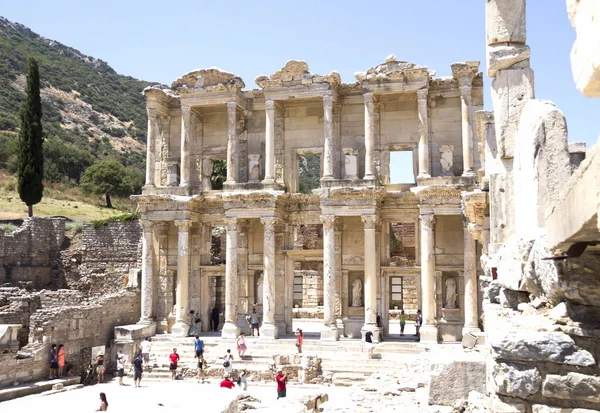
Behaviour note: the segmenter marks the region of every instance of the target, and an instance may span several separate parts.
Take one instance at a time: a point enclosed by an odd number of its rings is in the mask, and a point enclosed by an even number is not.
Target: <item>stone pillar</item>
[[[238,267],[237,262],[238,258],[237,243],[237,218],[228,218],[225,220],[226,226],[226,259],[225,310],[225,321],[222,330],[222,338],[236,338],[239,334],[240,330],[237,324],[238,287]]]
[[[472,143],[473,137],[470,113],[471,111],[471,96],[472,86],[464,84],[459,87],[460,92],[461,104],[462,132],[463,169],[463,176],[475,176],[475,173],[473,169],[473,147]]]
[[[180,183],[180,187],[190,187],[190,142],[191,138],[190,134],[191,116],[191,108],[188,106],[181,106],[181,117],[182,121],[181,128],[181,138]]]
[[[180,220],[174,222],[178,229],[178,249],[177,272],[176,301],[176,320],[172,330],[173,334],[186,335],[189,328],[188,320],[189,272],[189,234],[192,224],[191,220]]]
[[[266,124],[265,147],[265,175],[263,183],[268,184],[274,184],[275,172],[274,168],[275,160],[275,102],[272,100],[265,100]]]
[[[236,184],[238,171],[238,147],[237,126],[237,105],[235,101],[227,102],[228,122],[227,160],[227,177],[225,184],[231,185]]]
[[[323,258],[324,280],[323,290],[324,312],[324,326],[321,332],[321,340],[339,340],[339,335],[336,320],[336,313],[335,309],[336,297],[336,270],[335,226],[336,216],[321,216],[320,218],[323,225],[323,246],[324,254]]]
[[[465,323],[463,329],[463,335],[468,332],[479,332],[478,319],[478,284],[476,268],[476,244],[473,236],[467,224],[464,227],[464,313]]]
[[[323,168],[323,175],[321,179],[326,180],[330,180],[334,179],[334,172],[335,148],[333,134],[333,97],[330,93],[323,96],[324,118],[324,135]]]
[[[376,319],[377,313],[377,287],[379,280],[377,268],[377,255],[376,228],[378,224],[378,217],[374,215],[365,215],[361,217],[364,224],[364,295],[365,321],[362,330],[363,337],[366,331],[372,331],[376,341],[378,341],[381,333],[380,328],[377,327]]]
[[[429,144],[428,108],[428,99],[427,101],[428,92],[428,88],[425,88],[417,90],[418,106],[419,128],[420,138],[419,136],[418,151],[418,178],[426,178],[430,177]]]
[[[147,152],[146,171],[146,179],[145,186],[150,187],[155,187],[155,149],[158,132],[157,115],[155,108],[147,108],[148,120]]]
[[[421,264],[421,273],[422,309],[423,325],[420,331],[421,337],[421,342],[437,343],[438,339],[438,329],[435,316],[436,302],[434,243],[434,228],[435,220],[433,212],[421,213],[420,218]]]
[[[365,170],[364,180],[375,180],[375,106],[373,93],[367,93],[363,95],[364,99],[365,109]]]
[[[154,292],[154,264],[153,233],[154,222],[146,220],[141,220],[143,231],[142,262],[142,274],[141,297],[141,318],[139,322],[141,324],[150,324],[153,322]]]
[[[167,318],[172,310],[172,294],[169,293],[172,291],[172,280],[168,275],[168,236],[169,222],[160,222],[155,224],[155,232],[158,244],[158,266],[157,270],[158,280],[158,284],[154,289],[157,327],[156,328],[157,333],[166,333],[168,329],[168,322]]]
[[[263,273],[263,324],[261,330],[261,337],[268,339],[274,339],[278,338],[278,328],[275,322],[276,306],[276,279],[275,226],[277,222],[277,218],[273,217],[264,217],[260,219],[264,226],[264,239],[263,258],[264,262]]]

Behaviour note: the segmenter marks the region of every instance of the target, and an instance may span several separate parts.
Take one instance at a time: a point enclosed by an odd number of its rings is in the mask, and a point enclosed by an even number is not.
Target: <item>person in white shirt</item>
[[[148,364],[150,359],[150,355],[151,347],[150,337],[146,337],[144,341],[141,343],[140,348],[144,362],[144,364]]]
[[[253,312],[250,314],[251,322],[251,330],[250,328],[251,335],[254,335],[254,330],[256,330],[257,334],[257,336],[260,336],[259,326],[260,320],[258,312],[257,314],[255,308],[253,308]]]
[[[119,380],[119,385],[124,385],[123,381],[124,373],[125,361],[125,357],[121,350],[119,351],[117,355],[117,368]]]

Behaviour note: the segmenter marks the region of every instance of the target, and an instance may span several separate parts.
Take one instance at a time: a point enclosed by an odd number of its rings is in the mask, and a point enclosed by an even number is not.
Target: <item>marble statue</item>
[[[261,305],[263,304],[263,276],[261,275],[257,282],[256,287],[256,304]]]
[[[355,279],[352,284],[352,307],[362,307],[363,303],[362,302],[362,283],[360,279]]]
[[[456,299],[457,295],[456,290],[456,282],[455,278],[448,278],[445,283],[446,287],[446,304],[445,308],[452,309],[456,308]]]

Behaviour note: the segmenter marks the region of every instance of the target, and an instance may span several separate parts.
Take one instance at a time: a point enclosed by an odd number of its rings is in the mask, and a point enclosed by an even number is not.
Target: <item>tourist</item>
[[[200,336],[195,336],[195,338],[194,342],[196,358],[202,357],[203,355],[203,350],[204,344],[203,340],[198,337]]]
[[[296,337],[296,342],[295,344],[297,348],[298,352],[298,353],[302,353],[303,338],[303,334],[302,330],[298,328],[295,333]]]
[[[137,388],[141,387],[141,383],[143,368],[144,362],[141,354],[139,353],[138,353],[135,358],[133,362],[134,366],[134,383],[136,388]]]
[[[64,372],[63,372],[65,365],[65,353],[64,346],[63,344],[59,344],[57,352],[58,364],[58,377],[62,377]]]
[[[144,363],[148,364],[150,360],[150,356],[151,346],[150,337],[146,337],[144,341],[140,344],[140,349]]]
[[[117,362],[117,371],[119,379],[119,385],[124,385],[123,380],[124,375],[125,357],[122,351],[118,351],[116,360]]]
[[[211,316],[211,327],[212,331],[216,332],[218,331],[219,321],[219,309],[215,306],[212,311]]]
[[[56,344],[52,344],[51,346],[50,357],[50,372],[49,379],[53,379],[58,378],[58,368],[59,370],[58,359],[57,348]]]
[[[370,330],[365,333],[365,345],[367,349],[369,359],[372,359],[373,357],[374,346],[372,336],[373,338],[373,334]]]
[[[223,364],[224,370],[227,373],[231,373],[232,369],[233,369],[232,364],[232,362],[234,358],[231,353],[230,349],[227,349],[227,353],[226,354],[223,358],[224,360]]]
[[[173,352],[169,357],[170,361],[170,370],[172,377],[174,381],[176,377],[177,366],[178,368],[178,362],[180,358],[178,354],[177,353],[177,349],[175,348],[174,347]]]
[[[208,367],[206,362],[202,355],[200,355],[196,358],[198,359],[197,370],[197,379],[199,384],[201,379],[203,384],[205,381],[204,377],[205,375],[205,371]]]
[[[250,316],[251,320],[251,335],[254,336],[254,330],[256,330],[257,334],[255,335],[260,336],[259,326],[260,322],[259,314],[256,312],[256,308],[253,308],[253,311]]]
[[[414,335],[415,337],[419,337],[420,335],[420,328],[422,324],[422,314],[420,309],[417,310],[417,315],[415,327],[416,327],[416,332]]]
[[[246,391],[247,389],[247,376],[248,374],[246,369],[243,369],[239,375],[238,380],[238,386],[239,386],[241,390]]]
[[[286,388],[287,376],[280,367],[277,371],[276,379],[277,385],[277,399],[286,397]]]
[[[101,403],[99,409],[95,410],[98,411],[107,411],[108,407],[108,404],[106,396],[104,392],[102,392],[100,393],[100,397]]]
[[[377,327],[381,329],[379,341],[382,342],[383,340],[383,327],[381,317],[379,313],[376,313],[376,323]]]
[[[406,316],[404,310],[401,310],[399,317],[400,327],[400,336],[404,336],[404,331],[406,323]]]
[[[234,382],[230,380],[230,375],[229,373],[225,373],[223,377],[225,378],[221,381],[220,386],[222,388],[226,388],[231,389],[235,386]]]
[[[244,356],[245,352],[247,349],[247,347],[245,343],[245,336],[243,332],[241,332],[237,339],[237,348],[240,359]]]
[[[105,360],[104,355],[105,354],[101,353],[96,357],[96,362],[97,368],[96,368],[98,376],[98,380],[97,383],[103,383],[104,381],[105,365]]]

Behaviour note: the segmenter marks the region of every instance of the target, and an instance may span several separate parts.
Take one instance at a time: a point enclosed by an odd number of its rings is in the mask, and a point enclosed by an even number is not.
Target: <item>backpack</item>
[[[228,368],[230,366],[230,362],[229,360],[225,360],[223,363],[223,367],[226,368]]]

